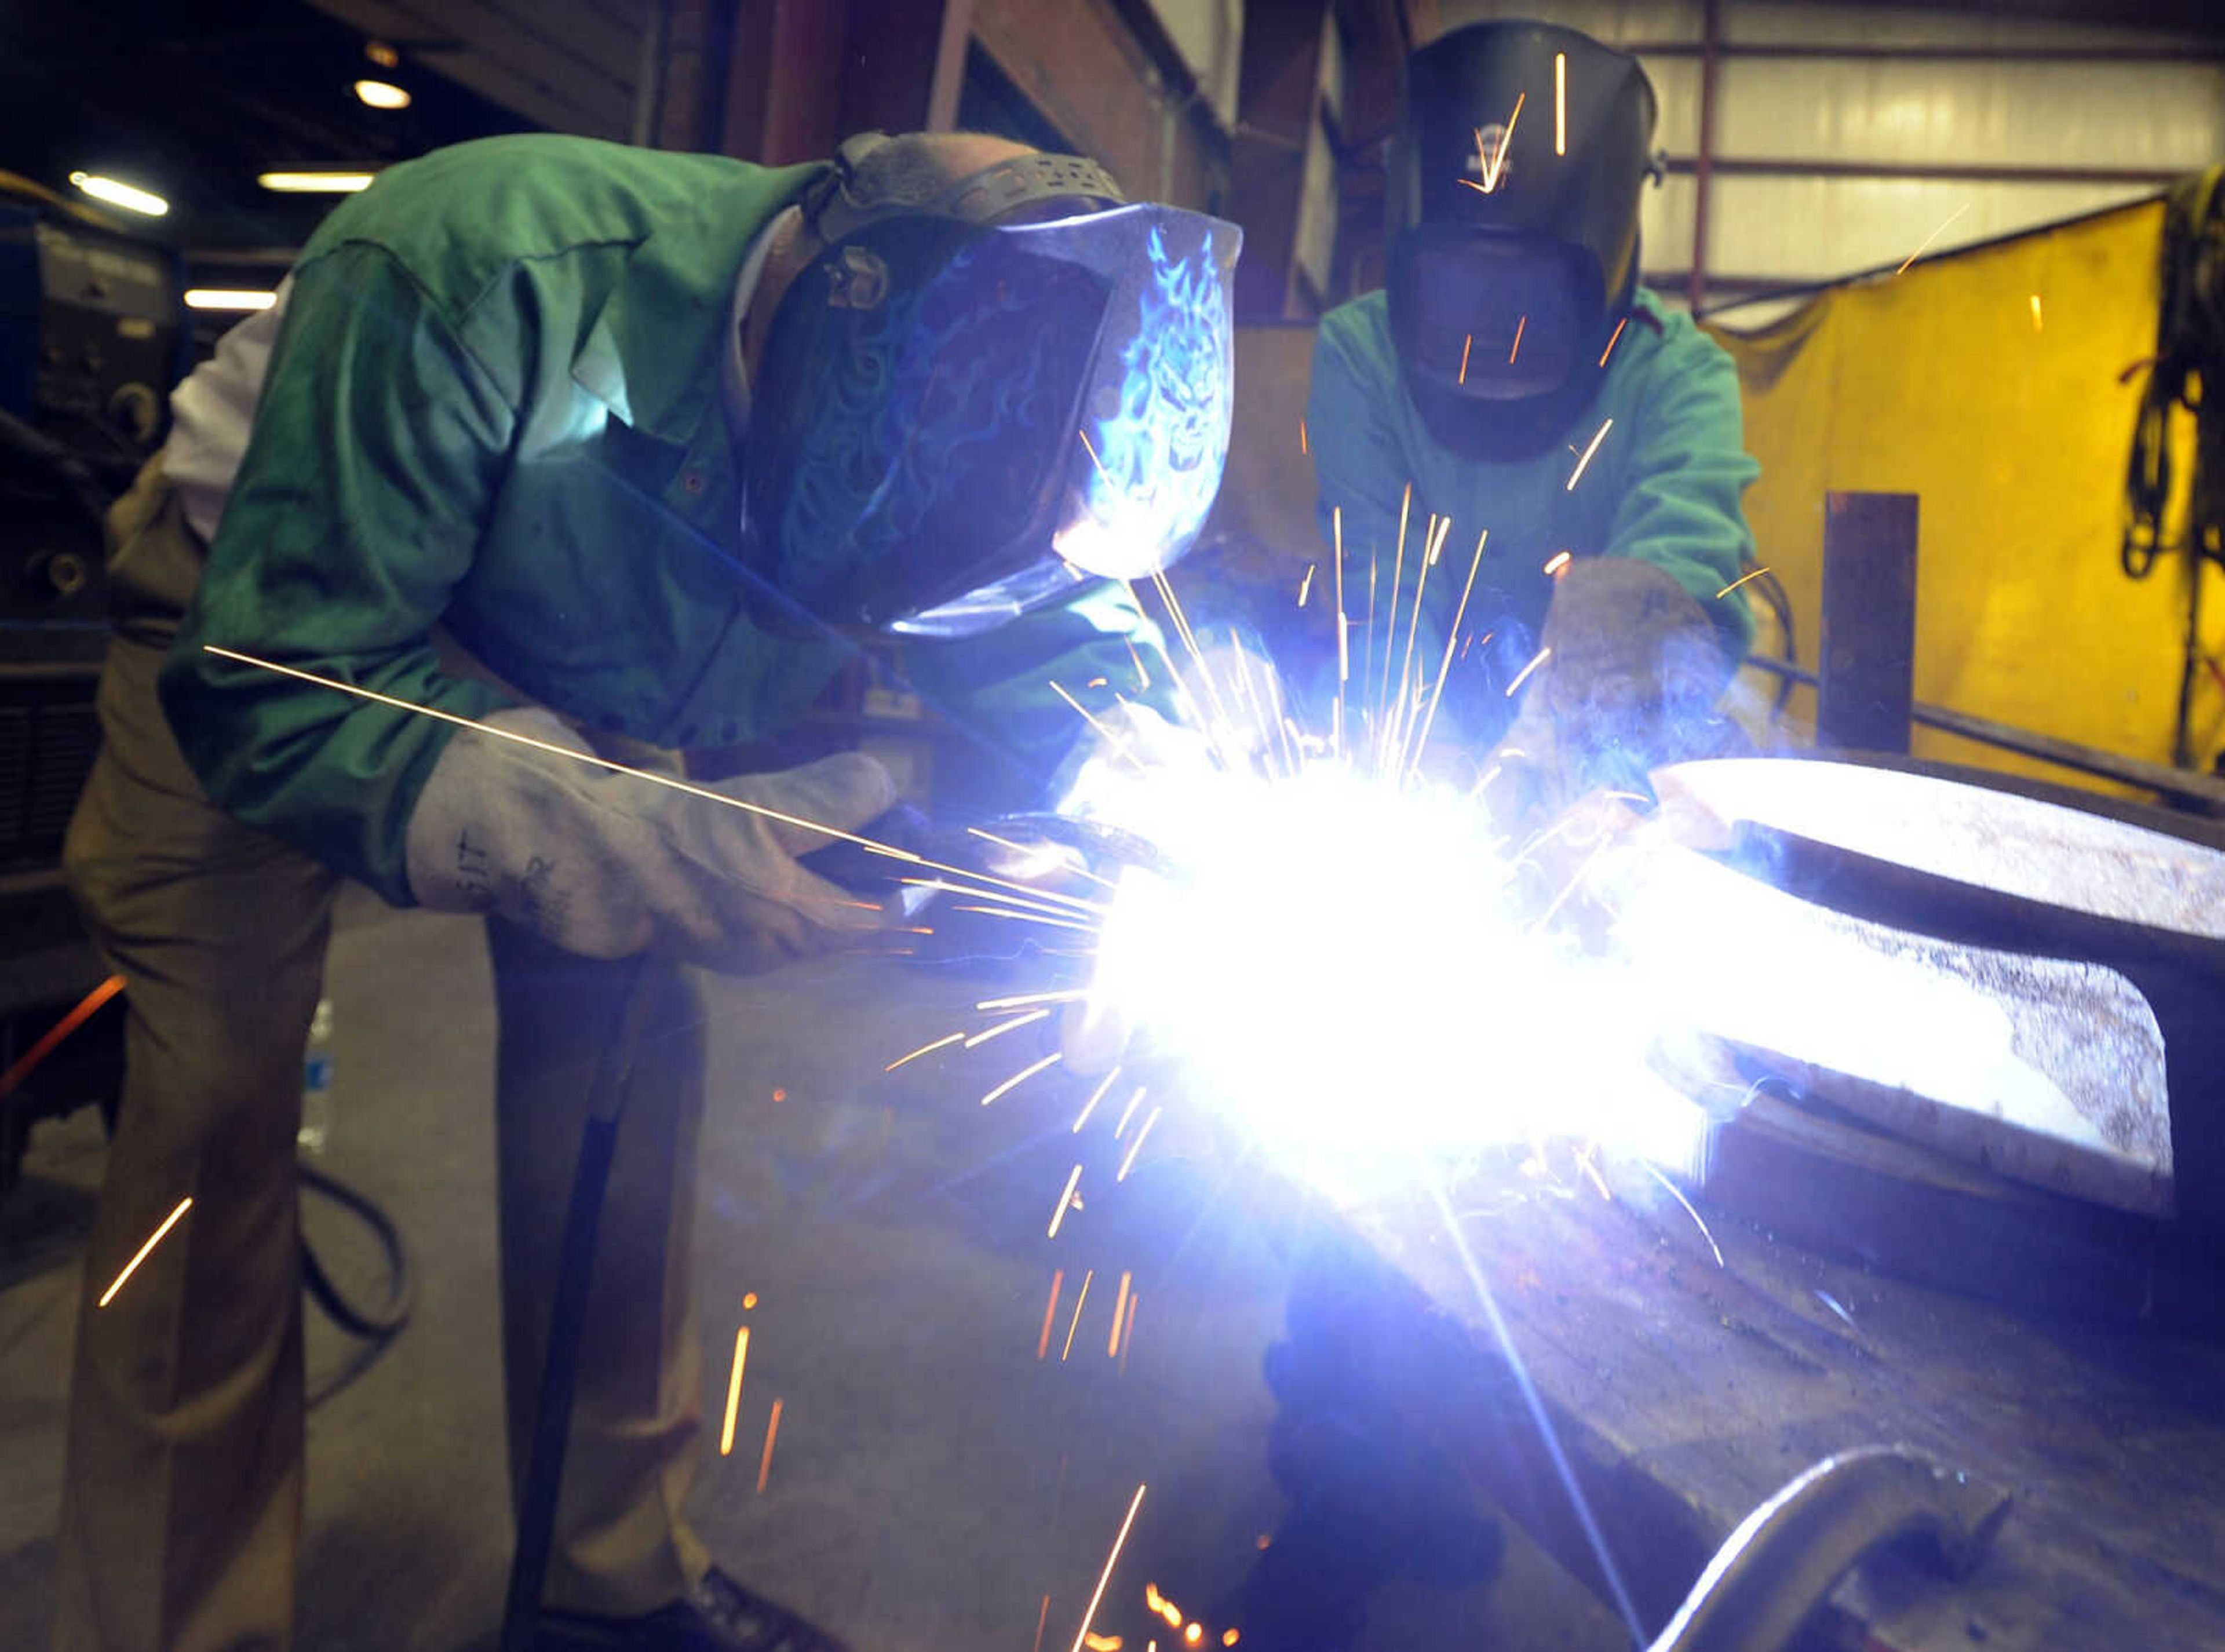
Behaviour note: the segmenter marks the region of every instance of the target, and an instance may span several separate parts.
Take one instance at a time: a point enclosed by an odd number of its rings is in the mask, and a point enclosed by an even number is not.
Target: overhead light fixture
[[[353,82],[353,92],[359,100],[368,106],[379,110],[397,111],[409,107],[412,100],[411,93],[401,86],[382,80],[364,79]]]
[[[86,195],[112,206],[151,217],[163,216],[169,211],[169,203],[160,196],[103,175],[74,171],[68,175],[71,184]]]
[[[241,312],[267,310],[276,305],[276,294],[273,290],[242,289],[188,288],[184,294],[184,301],[187,307],[198,310]]]
[[[366,188],[375,180],[375,173],[356,170],[268,171],[258,175],[257,182],[265,189],[279,193],[353,193]]]

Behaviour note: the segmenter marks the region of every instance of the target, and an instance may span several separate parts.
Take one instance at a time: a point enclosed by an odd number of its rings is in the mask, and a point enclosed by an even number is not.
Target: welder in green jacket
[[[1508,20],[1457,29],[1412,54],[1388,179],[1388,285],[1325,316],[1315,350],[1308,421],[1325,538],[1341,534],[1351,645],[1347,713],[1358,720],[1389,715],[1381,667],[1395,599],[1400,670],[1406,613],[1421,589],[1423,635],[1445,639],[1480,539],[1484,545],[1434,730],[1480,750],[1498,741],[1511,779],[1551,803],[1603,783],[1631,787],[1656,763],[1705,747],[1721,730],[1709,710],[1751,638],[1744,591],[1729,592],[1753,547],[1740,499],[1759,469],[1744,450],[1735,370],[1723,350],[1638,286],[1639,192],[1651,168],[1655,93],[1636,60],[1563,27]],[[1442,535],[1436,565],[1422,574],[1433,535]],[[1362,627],[1372,587],[1377,623]]]
[[[291,1640],[304,1411],[294,1161],[304,1047],[340,879],[359,878],[395,903],[486,914],[496,980],[500,1216],[513,1477],[522,1465],[572,1161],[597,1053],[612,1035],[620,960],[645,953],[651,996],[599,1254],[548,1592],[554,1629],[599,1647],[810,1649],[824,1640],[717,1571],[682,1514],[700,1441],[700,1367],[688,1256],[703,1017],[680,960],[741,971],[876,938],[877,914],[798,864],[802,856],[879,815],[895,796],[888,774],[857,753],[717,788],[786,819],[737,810],[578,761],[589,750],[639,763],[779,733],[818,695],[862,626],[905,635],[921,693],[1005,753],[1014,775],[1047,780],[1079,725],[1047,683],[1120,674],[1157,642],[1121,584],[1181,553],[1204,518],[1227,452],[1232,225],[1157,206],[1129,206],[1093,163],[964,135],[852,141],[834,163],[780,170],[551,136],[469,143],[393,169],[314,235],[270,312],[240,327],[174,398],[174,435],[116,513],[116,635],[101,693],[105,745],[68,839],[67,869],[96,937],[129,985],[128,1078],[86,1275],[98,1292],[182,1199],[191,1211],[110,1305],[83,1315],[71,1410],[56,1644],[142,1652],[282,1649]],[[454,726],[393,702],[481,721],[539,745]],[[232,655],[356,685],[359,698]]]

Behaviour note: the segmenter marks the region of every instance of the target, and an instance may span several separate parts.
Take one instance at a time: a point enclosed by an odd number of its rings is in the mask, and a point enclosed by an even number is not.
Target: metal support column
[[[1918,498],[1913,494],[1832,492],[1826,495],[1817,730],[1820,746],[1905,755],[1909,750],[1912,699]]]

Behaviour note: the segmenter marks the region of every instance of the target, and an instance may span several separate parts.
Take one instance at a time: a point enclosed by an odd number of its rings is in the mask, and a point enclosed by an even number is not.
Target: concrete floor
[[[1096,1628],[1144,1644],[1146,1578],[1214,1630],[1279,1506],[1264,1457],[1271,1402],[1258,1373],[1283,1311],[1284,1263],[1209,1138],[1187,1136],[1170,1115],[1126,1186],[1070,1216],[1055,1244],[1043,1229],[1074,1155],[1064,1089],[979,1107],[980,1092],[1026,1059],[931,1058],[884,1076],[887,1060],[972,1017],[984,978],[903,962],[843,963],[709,985],[714,1097],[702,1150],[703,1312],[715,1404],[745,1291],[759,1294],[735,1454],[711,1460],[695,1495],[696,1522],[730,1569],[871,1652],[967,1647],[1019,1651],[1067,1647],[1137,1484],[1151,1488]],[[320,1652],[486,1648],[498,1612],[510,1539],[502,1462],[492,1179],[491,993],[484,945],[472,921],[390,913],[366,900],[347,903],[329,968],[336,1012],[337,1126],[325,1163],[384,1203],[408,1235],[420,1279],[415,1322],[380,1358],[311,1413],[300,1644]],[[49,1621],[64,1403],[82,1242],[104,1155],[96,1114],[41,1126],[23,1185],[0,1212],[0,1648],[39,1648]],[[1369,1649],[1483,1648],[1577,1652],[1625,1644],[1610,1616],[1539,1553],[1517,1538],[1493,1586],[1386,1594],[1371,1611]],[[373,1258],[344,1222],[311,1203],[307,1220],[340,1269],[368,1280]],[[357,1347],[310,1313],[313,1392],[345,1375]],[[1129,1269],[1142,1297],[1126,1368],[1106,1355],[1116,1280]],[[1035,1357],[1054,1264],[1068,1274],[1050,1358]],[[1058,1356],[1079,1275],[1098,1272],[1068,1360]],[[773,1399],[785,1402],[766,1491],[755,1482]]]

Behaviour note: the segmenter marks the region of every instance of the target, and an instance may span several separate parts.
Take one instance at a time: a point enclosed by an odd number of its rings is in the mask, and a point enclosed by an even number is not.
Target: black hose
[[[310,1295],[336,1326],[354,1337],[376,1343],[392,1339],[407,1324],[414,1307],[414,1281],[405,1243],[391,1218],[367,1195],[326,1173],[304,1164],[298,1169],[302,1186],[321,1194],[358,1216],[375,1236],[386,1256],[389,1282],[384,1307],[371,1311],[349,1301],[333,1282],[304,1235],[301,1244],[303,1282]]]

